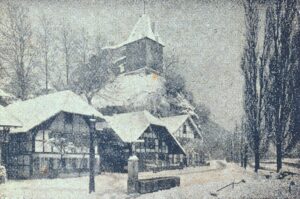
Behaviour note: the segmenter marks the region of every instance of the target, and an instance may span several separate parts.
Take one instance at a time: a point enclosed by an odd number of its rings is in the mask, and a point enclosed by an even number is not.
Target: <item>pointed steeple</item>
[[[151,26],[151,22],[150,18],[147,14],[143,14],[135,25],[127,40],[123,43],[123,45],[127,45],[128,44],[144,38],[147,38],[152,40],[158,43],[163,46],[165,46],[164,45],[161,39],[154,29],[155,26]]]

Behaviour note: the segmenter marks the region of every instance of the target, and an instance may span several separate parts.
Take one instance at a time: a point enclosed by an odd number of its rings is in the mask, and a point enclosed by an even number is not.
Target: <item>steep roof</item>
[[[144,38],[148,38],[158,43],[163,46],[164,46],[164,44],[161,39],[157,32],[154,33],[154,30],[152,30],[151,22],[150,18],[147,14],[143,14],[135,25],[127,40],[117,45],[107,46],[102,49],[117,49],[128,44],[139,40]]]
[[[132,112],[128,113],[116,114],[110,117],[106,117],[106,119],[112,128],[124,142],[133,142],[138,140],[138,139],[147,128],[152,124],[160,126],[163,126],[163,123],[157,118],[156,118],[147,111],[142,111],[138,112]]]
[[[188,119],[189,115],[176,115],[178,116],[174,116],[168,117],[160,118],[161,120],[167,128],[171,133],[175,133],[183,124],[187,119]]]
[[[160,118],[163,123],[172,134],[173,134],[183,125],[185,121],[189,119],[189,120],[201,138],[203,138],[201,133],[199,129],[193,120],[190,116],[191,115],[186,114],[185,115],[181,115],[166,117]]]
[[[0,105],[0,127],[21,127],[21,122],[17,120],[14,116],[8,113],[3,106]]]
[[[168,131],[166,127],[160,119],[155,117],[150,113],[147,111],[141,111],[139,112],[132,112],[128,113],[116,114],[110,117],[105,117],[105,118],[111,127],[121,139],[122,141],[127,142],[134,142],[138,140],[139,138],[150,125],[155,125],[163,127],[165,127],[167,131],[172,138],[177,144],[184,153],[186,152],[174,136]]]
[[[94,115],[96,117],[103,118],[102,114],[95,109],[82,99],[82,98],[71,91],[62,91],[42,96],[32,99],[24,101],[20,101],[10,105],[5,108],[7,112],[11,113],[13,115],[19,120],[20,120],[22,124],[22,128],[17,129],[13,129],[12,132],[26,132],[45,121],[51,117],[54,116],[60,112],[65,112],[77,114],[81,115],[90,116]]]
[[[160,44],[164,46],[164,45],[161,39],[157,33],[153,33],[155,32],[152,30],[150,17],[146,14],[143,14],[135,25],[127,40],[122,44],[125,45],[133,42],[144,38],[148,38],[159,43]]]

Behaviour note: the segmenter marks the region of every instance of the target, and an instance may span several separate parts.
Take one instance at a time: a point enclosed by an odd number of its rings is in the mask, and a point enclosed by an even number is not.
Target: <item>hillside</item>
[[[128,73],[121,74],[112,82],[107,85],[93,98],[92,103],[95,107],[99,109],[108,114],[111,114],[117,112],[125,112],[143,110],[147,110],[156,115],[161,116],[165,116],[170,115],[172,109],[176,109],[179,113],[187,113],[194,114],[194,108],[182,95],[178,94],[177,97],[171,97],[166,94],[166,90],[164,85],[165,79],[149,69],[144,68]]]

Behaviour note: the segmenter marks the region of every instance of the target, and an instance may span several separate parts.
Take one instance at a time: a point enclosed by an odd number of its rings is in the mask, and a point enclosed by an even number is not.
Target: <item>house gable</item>
[[[202,140],[202,136],[200,131],[197,126],[194,122],[192,118],[188,115],[177,115],[179,116],[174,116],[162,118],[160,118],[165,125],[172,134],[177,138],[200,139]]]

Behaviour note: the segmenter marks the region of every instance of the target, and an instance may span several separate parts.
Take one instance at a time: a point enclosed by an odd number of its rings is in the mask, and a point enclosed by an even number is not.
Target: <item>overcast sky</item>
[[[240,62],[243,46],[243,37],[244,27],[242,6],[233,1],[228,0],[215,0],[211,1],[207,0],[163,0],[159,1],[151,0],[146,0],[146,12],[157,25],[157,30],[165,44],[165,54],[173,50],[179,55],[181,60],[186,60],[186,64],[181,66],[180,71],[187,79],[188,89],[192,91],[197,102],[201,102],[205,104],[211,109],[212,115],[212,119],[227,129],[232,130],[237,122],[239,122],[242,114],[242,93],[243,81],[240,68]],[[56,1],[28,0],[26,4],[30,7],[30,12],[34,21],[39,14],[44,13],[48,15],[55,21],[59,21],[63,18],[70,20],[73,25],[78,27],[83,26],[92,33],[99,32],[104,35],[110,41],[117,43],[124,41],[128,36],[131,30],[138,19],[143,13],[143,0],[93,0]]]

